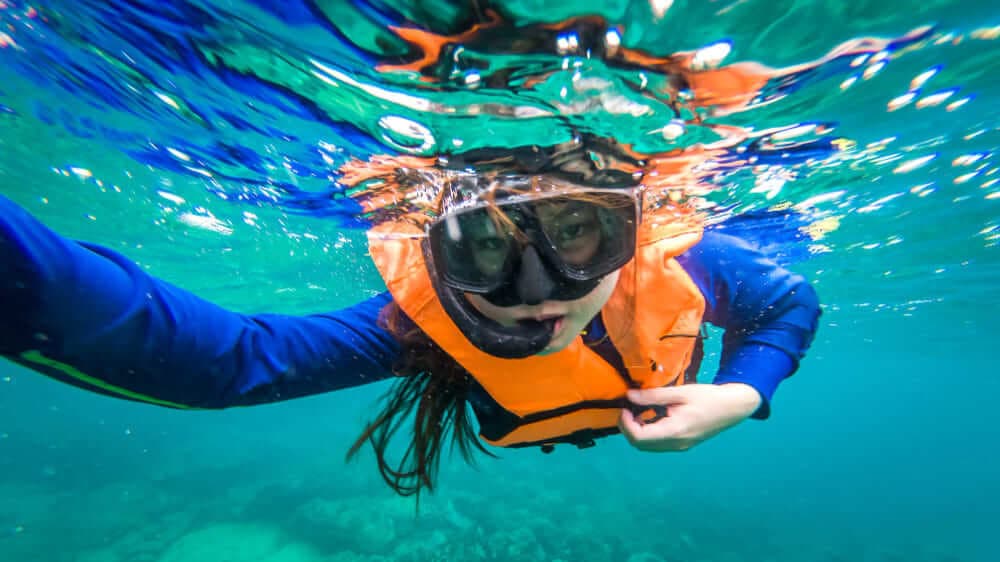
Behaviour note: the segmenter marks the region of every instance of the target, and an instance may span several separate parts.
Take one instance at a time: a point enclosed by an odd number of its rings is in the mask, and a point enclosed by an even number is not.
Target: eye
[[[505,242],[502,238],[496,237],[489,237],[487,238],[481,238],[476,240],[475,243],[476,249],[480,251],[498,251],[505,248]]]
[[[569,243],[584,237],[588,236],[599,229],[599,226],[595,220],[582,219],[567,223],[559,226],[556,233],[557,243]]]
[[[570,241],[583,235],[585,230],[585,225],[582,223],[572,223],[560,227],[558,237],[560,241]]]

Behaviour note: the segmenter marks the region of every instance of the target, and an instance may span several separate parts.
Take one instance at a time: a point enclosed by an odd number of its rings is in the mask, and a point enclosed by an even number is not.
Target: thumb
[[[659,388],[641,389],[634,389],[628,390],[626,396],[628,401],[638,405],[659,405],[680,404],[686,402],[685,396],[680,387],[657,387]]]

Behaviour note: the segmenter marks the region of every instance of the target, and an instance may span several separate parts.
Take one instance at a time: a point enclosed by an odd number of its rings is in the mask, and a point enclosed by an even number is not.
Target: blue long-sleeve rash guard
[[[107,395],[181,408],[218,408],[275,402],[364,384],[388,378],[401,350],[395,338],[376,322],[381,309],[392,300],[388,292],[331,313],[300,316],[273,314],[244,315],[224,309],[146,273],[128,259],[107,248],[71,240],[55,233],[10,200],[0,198],[0,355],[62,381]],[[751,385],[764,399],[754,417],[767,418],[771,397],[780,382],[795,371],[816,332],[819,310],[816,293],[803,278],[774,264],[741,239],[708,231],[702,241],[678,259],[706,298],[705,321],[726,329],[716,383],[738,382]],[[610,362],[621,361],[611,345],[598,345],[595,349]],[[586,337],[598,339],[604,333],[597,316]]]

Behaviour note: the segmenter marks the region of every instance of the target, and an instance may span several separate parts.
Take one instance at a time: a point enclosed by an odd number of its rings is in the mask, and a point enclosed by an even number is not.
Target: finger
[[[643,425],[638,423],[630,412],[623,411],[619,423],[622,433],[631,445],[638,450],[646,452],[659,452],[682,451],[688,448],[686,440],[649,434],[652,430],[658,433],[661,428],[650,429],[655,425]]]
[[[685,402],[684,393],[680,387],[657,387],[659,388],[641,389],[632,389],[627,392],[627,398],[630,402],[641,405],[662,405],[677,404]]]
[[[619,428],[624,436],[634,445],[635,445],[639,438],[638,437],[642,430],[642,425],[631,411],[627,409],[622,409],[619,420]]]
[[[622,409],[619,421],[619,427],[624,435],[635,445],[648,441],[667,439],[676,437],[680,425],[669,418],[663,418],[653,423],[644,423],[631,411],[627,409]]]

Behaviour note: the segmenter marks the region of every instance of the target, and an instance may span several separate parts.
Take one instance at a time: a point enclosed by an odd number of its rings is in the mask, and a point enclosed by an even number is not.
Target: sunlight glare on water
[[[997,181],[992,155],[998,137],[988,72],[995,63],[997,28],[933,26],[946,10],[910,21],[898,9],[894,20],[859,9],[856,19],[825,3],[798,5],[770,28],[741,2],[711,7],[668,3],[613,3],[597,16],[566,5],[541,19],[531,2],[442,8],[357,4],[354,13],[302,3],[278,9],[265,2],[240,4],[84,2],[70,6],[4,2],[4,60],[13,80],[4,86],[5,127],[21,139],[39,121],[57,127],[33,132],[58,135],[44,169],[129,197],[159,198],[161,226],[171,221],[225,235],[242,227],[266,228],[239,215],[263,207],[326,219],[342,227],[357,228],[376,220],[361,194],[343,182],[340,168],[351,160],[398,154],[424,156],[482,147],[555,142],[581,132],[612,136],[643,154],[661,158],[676,181],[706,195],[721,215],[781,205],[815,213],[813,252],[876,253],[897,244],[923,244],[918,220],[911,234],[856,228],[880,217],[917,216],[945,208],[959,230],[933,235],[995,248]],[[822,16],[844,25],[815,32],[830,39],[821,51],[816,39],[800,46],[801,23]],[[7,148],[11,161],[39,162],[29,141]],[[125,189],[121,183],[151,171],[161,178]],[[701,22],[697,33],[672,34],[682,23]],[[72,148],[82,141],[108,148],[81,152]],[[868,28],[893,32],[864,36]]]

